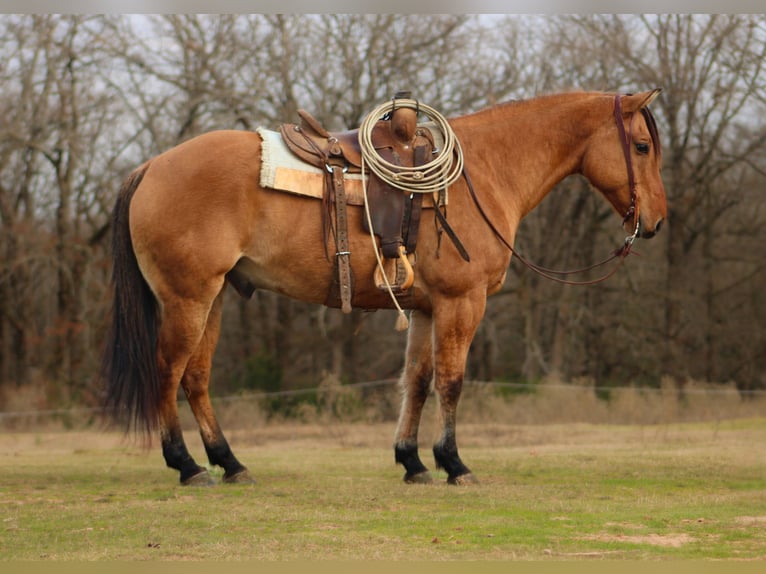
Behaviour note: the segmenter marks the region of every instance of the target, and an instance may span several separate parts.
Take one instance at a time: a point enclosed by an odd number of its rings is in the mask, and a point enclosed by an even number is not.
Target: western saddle
[[[324,241],[327,257],[327,241],[331,232],[336,242],[335,281],[326,301],[327,306],[340,306],[345,313],[350,312],[353,292],[353,278],[349,262],[349,251],[344,174],[362,172],[362,153],[358,130],[329,132],[308,112],[302,109],[297,112],[301,119],[300,124],[283,124],[280,129],[283,140],[292,153],[304,161],[326,172],[323,218]],[[377,236],[384,263],[384,271],[377,270],[375,276],[376,285],[382,289],[390,289],[396,294],[402,293],[411,287],[415,277],[412,269],[423,200],[423,193],[407,193],[393,187],[370,171],[366,187],[367,201],[373,233]],[[415,167],[426,164],[434,151],[434,139],[429,129],[417,123],[418,111],[408,107],[396,107],[396,99],[409,98],[409,92],[398,92],[393,99],[392,109],[373,125],[371,140],[374,148],[381,158],[397,166]],[[369,233],[370,227],[366,216],[362,227]],[[334,223],[331,213],[334,207],[335,215]]]

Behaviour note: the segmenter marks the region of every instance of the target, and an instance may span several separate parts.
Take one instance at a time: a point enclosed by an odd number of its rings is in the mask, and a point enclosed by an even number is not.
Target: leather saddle
[[[348,173],[361,173],[362,154],[358,134],[359,130],[352,130],[337,132],[328,132],[307,110],[299,109],[300,124],[284,124],[280,126],[280,132],[288,148],[303,161],[317,167],[324,169],[330,161],[340,161]],[[425,146],[428,152],[422,163],[429,160],[434,147],[434,139],[428,127],[417,125],[417,112],[409,108],[395,108],[390,114],[377,122],[374,127],[371,139],[376,150],[383,155],[387,151],[398,159],[399,165],[411,167],[419,164],[415,163],[414,152],[416,148]]]
[[[402,292],[410,287],[414,278],[408,256],[413,257],[416,247],[422,202],[422,194],[405,192],[390,185],[366,169],[369,176],[367,187],[367,198],[374,234],[379,238],[381,254],[388,260],[395,260],[392,271],[385,271],[394,292]],[[327,205],[344,202],[342,181],[338,181],[346,173],[361,173],[362,155],[358,130],[328,132],[307,110],[299,110],[300,123],[280,125],[280,132],[285,143],[295,156],[307,163],[326,171],[325,200]],[[434,139],[428,128],[417,124],[417,111],[407,107],[396,107],[396,98],[409,97],[409,93],[399,92],[393,100],[392,110],[374,124],[370,138],[374,148],[381,158],[394,165],[413,167],[429,162],[434,149]],[[339,255],[347,255],[347,249],[341,245],[345,228],[345,205],[339,210],[336,204],[336,222],[324,228],[334,228]],[[380,288],[385,288],[383,278],[377,277],[376,282]],[[363,227],[369,233],[369,225],[365,216]],[[344,282],[341,260],[341,296]]]

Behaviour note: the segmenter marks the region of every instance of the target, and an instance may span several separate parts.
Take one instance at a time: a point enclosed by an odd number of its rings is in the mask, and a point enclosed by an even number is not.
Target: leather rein
[[[631,155],[631,147],[633,118],[631,118],[630,129],[626,132],[622,117],[620,96],[616,95],[614,101],[614,114],[627,167],[628,179],[631,195],[631,202],[623,220],[623,224],[632,218],[635,223],[633,235],[627,236],[622,246],[616,249],[606,258],[599,262],[580,269],[566,271],[554,270],[543,267],[531,262],[520,254],[503,236],[493,223],[479,202],[469,175],[464,167],[463,174],[472,197],[482,216],[499,240],[510,250],[512,254],[531,270],[548,279],[562,284],[573,285],[593,285],[604,281],[614,275],[631,252],[632,245],[639,233],[639,216],[638,212],[636,186]],[[603,276],[593,280],[583,281],[564,279],[555,275],[565,276],[583,273],[600,267],[618,258],[618,264]]]

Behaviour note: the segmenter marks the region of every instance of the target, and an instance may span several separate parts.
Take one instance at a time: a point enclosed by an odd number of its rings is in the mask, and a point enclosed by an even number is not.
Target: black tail
[[[132,245],[129,227],[129,207],[134,194],[141,182],[148,167],[148,163],[129,175],[119,192],[112,215],[112,255],[113,263],[112,280],[114,292],[112,322],[102,361],[101,376],[106,386],[104,406],[111,417],[125,424],[127,430],[144,431],[148,434],[157,428],[161,391],[157,364],[158,306],[152,291],[140,271]]]

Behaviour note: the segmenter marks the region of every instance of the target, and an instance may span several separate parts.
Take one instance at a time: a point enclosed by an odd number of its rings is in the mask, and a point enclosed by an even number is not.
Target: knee
[[[442,380],[435,384],[435,389],[442,403],[446,405],[456,405],[459,400],[462,391],[463,379],[462,377],[455,379],[450,379]]]

